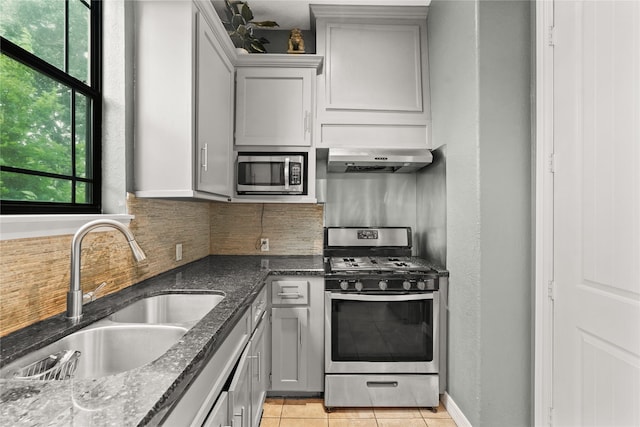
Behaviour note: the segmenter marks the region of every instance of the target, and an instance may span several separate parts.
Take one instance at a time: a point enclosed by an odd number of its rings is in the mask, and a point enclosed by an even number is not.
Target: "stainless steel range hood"
[[[356,172],[391,173],[409,173],[414,172],[431,163],[433,158],[431,151],[427,149],[384,149],[330,148],[328,153],[327,166],[327,172],[333,172],[352,173]]]

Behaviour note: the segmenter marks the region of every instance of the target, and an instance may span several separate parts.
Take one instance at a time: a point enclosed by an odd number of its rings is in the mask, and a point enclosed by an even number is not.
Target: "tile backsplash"
[[[211,223],[211,254],[246,255],[251,254],[258,255],[317,255],[322,254],[323,237],[323,205],[315,204],[212,204]],[[269,239],[269,252],[261,252],[259,242],[261,237]]]
[[[82,285],[84,292],[90,291],[103,282],[108,282],[98,297],[117,291],[176,267],[199,259],[211,254],[229,254],[298,255],[322,253],[323,205],[309,204],[298,205],[278,204],[238,204],[141,199],[128,195],[128,212],[136,216],[130,223],[131,230],[148,257],[144,262],[136,263],[123,236],[118,231],[92,232],[84,238],[82,254]],[[69,284],[71,235],[7,240],[0,241],[0,337],[62,312],[66,309],[66,294]],[[270,252],[262,252],[254,246],[262,231],[264,237],[270,238]],[[183,257],[181,261],[175,261],[175,246],[181,242]]]

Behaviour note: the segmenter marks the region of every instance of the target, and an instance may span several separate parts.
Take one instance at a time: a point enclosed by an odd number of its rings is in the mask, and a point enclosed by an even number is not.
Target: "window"
[[[2,214],[100,213],[101,203],[101,55],[100,0],[0,0],[0,201]]]

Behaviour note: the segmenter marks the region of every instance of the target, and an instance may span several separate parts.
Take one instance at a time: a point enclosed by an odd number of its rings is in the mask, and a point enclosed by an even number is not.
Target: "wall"
[[[83,240],[82,261],[82,284],[84,292],[90,291],[106,280],[107,285],[98,296],[107,295],[169,270],[212,254],[252,255],[317,255],[322,253],[323,206],[313,204],[238,204],[140,199],[128,194],[127,209],[136,218],[129,223],[131,230],[148,257],[146,261],[136,263],[123,236],[117,231],[92,232]],[[52,237],[6,240],[0,241],[0,300],[2,308],[0,312],[0,337],[62,312],[66,310],[66,293],[69,287],[71,234]],[[262,236],[270,238],[270,251],[265,253],[255,249],[255,241],[260,235],[262,218]],[[183,245],[183,260],[175,262],[175,246],[178,242]]]
[[[210,232],[211,238],[211,254],[246,255],[322,255],[323,237],[323,206],[316,204],[291,204],[213,203],[212,207]],[[270,252],[261,252],[259,248],[259,237],[269,238]]]
[[[416,221],[416,174],[390,173],[326,173],[326,161],[318,161],[317,173],[319,178],[317,192],[318,198],[325,203],[325,217],[324,221],[326,226],[411,226],[415,231]]]
[[[531,187],[529,67],[530,41],[529,3],[525,1],[495,2],[482,0],[454,1],[435,0],[431,3],[428,20],[433,128],[432,135],[435,146],[446,144],[446,264],[451,274],[449,297],[449,360],[448,393],[473,426],[522,426],[531,424],[532,364],[530,295],[531,279],[530,191]],[[424,198],[437,197],[436,189],[419,182],[418,191]]]
[[[210,207],[208,203],[184,202],[138,199],[130,195],[128,199],[128,211],[136,216],[129,225],[148,259],[138,264],[134,260],[124,237],[115,231],[89,233],[83,241],[82,262],[82,285],[85,292],[95,289],[101,282],[108,282],[100,295],[106,295],[173,268],[209,255],[209,217]],[[66,293],[69,288],[71,235],[50,237],[8,240],[0,241],[0,300],[2,307],[0,314],[0,337],[66,310]],[[175,243],[183,243],[183,261],[175,262]]]
[[[480,132],[481,256],[481,316],[481,388],[483,397],[481,418],[482,425],[501,426],[526,426],[532,423],[532,361],[533,348],[531,344],[532,318],[531,304],[532,298],[531,173],[532,151],[530,113],[530,6],[528,1],[505,2],[481,0],[479,10]]]
[[[482,398],[480,384],[481,377],[479,360],[476,356],[480,347],[480,213],[478,156],[479,158],[478,67],[476,12],[477,5],[475,1],[436,1],[431,2],[428,18],[428,31],[432,120],[432,139],[435,146],[446,145],[446,266],[450,272],[449,307],[448,393],[475,427],[480,425],[480,408]]]
[[[414,235],[414,246],[416,250],[416,255],[428,259],[438,266],[442,267],[446,266],[447,241],[446,226],[447,228],[446,211],[447,204],[446,195],[446,167],[445,163],[446,151],[446,145],[432,151],[434,157],[432,164],[416,173],[417,182],[416,207],[416,225]]]

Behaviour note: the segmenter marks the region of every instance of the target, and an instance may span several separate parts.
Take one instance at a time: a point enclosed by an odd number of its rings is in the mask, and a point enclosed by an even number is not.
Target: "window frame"
[[[74,174],[70,180],[74,183],[91,182],[92,190],[92,199],[90,203],[75,203],[75,186],[72,184],[72,203],[53,202],[0,200],[0,214],[4,215],[37,214],[100,214],[102,210],[102,109],[103,105],[102,82],[102,72],[103,68],[102,55],[103,42],[102,19],[102,0],[92,0],[88,2],[82,1],[90,5],[90,18],[91,28],[89,44],[90,48],[90,85],[87,84],[59,69],[0,35],[0,50],[2,54],[67,87],[72,91],[71,105],[75,112],[75,93],[79,93],[87,97],[92,104],[91,119],[91,139],[90,143],[91,157],[86,166],[92,171],[92,178],[85,178],[75,175],[75,167],[73,165]],[[26,170],[9,166],[0,166],[0,170],[4,172],[18,172],[36,176],[59,178],[59,175],[43,172]],[[65,23],[68,23],[68,0],[65,1]],[[65,45],[68,45],[69,29],[65,24]],[[73,150],[72,161],[75,165],[75,150]],[[68,175],[62,178],[69,179]]]

